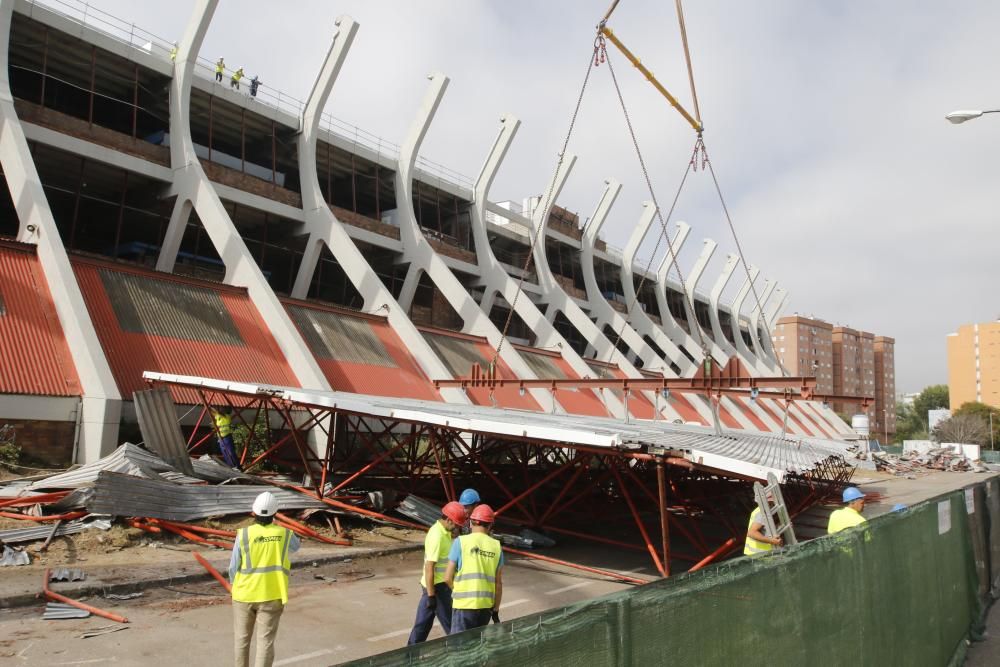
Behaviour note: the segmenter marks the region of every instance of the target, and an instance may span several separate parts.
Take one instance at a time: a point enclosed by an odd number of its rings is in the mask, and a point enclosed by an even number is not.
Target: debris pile
[[[898,455],[881,452],[872,454],[872,459],[876,466],[877,470],[892,473],[898,476],[912,476],[933,471],[974,472],[987,472],[988,468],[980,461],[970,459],[960,452],[950,447],[940,447],[930,449],[924,452],[911,451]]]
[[[306,524],[310,517],[320,519],[331,508],[327,501],[280,475],[255,476],[232,469],[207,456],[192,461],[185,467],[190,473],[183,472],[156,454],[137,445],[126,443],[107,456],[92,463],[40,478],[9,480],[0,484],[0,516],[6,525],[23,523],[27,525],[0,531],[0,544],[9,545],[46,541],[37,551],[44,551],[53,538],[96,528],[108,531],[114,522],[140,530],[154,537],[174,535],[196,544],[227,549],[231,547],[236,531],[192,523],[216,517],[246,515],[255,497],[263,491],[270,491],[277,498],[280,510],[275,521],[304,538],[330,544],[349,546],[352,541],[338,531],[331,537]],[[20,549],[7,547],[3,555],[3,565],[25,564],[28,554]],[[294,511],[307,511],[299,520],[288,515]]]

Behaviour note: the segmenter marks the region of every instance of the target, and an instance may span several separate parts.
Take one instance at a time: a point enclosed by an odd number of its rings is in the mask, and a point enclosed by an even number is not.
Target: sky
[[[955,127],[943,119],[951,110],[1000,108],[1000,90],[990,90],[1000,58],[1000,3],[983,0],[830,2],[826,0],[702,0],[685,5],[685,18],[706,145],[746,260],[791,293],[786,314],[799,313],[896,339],[896,392],[910,392],[947,381],[946,336],[960,325],[1000,318],[1000,304],[986,293],[1000,285],[1000,151],[1000,113]],[[523,122],[489,196],[494,202],[543,194],[554,171],[592,53],[596,26],[609,0],[422,0],[304,0],[283,3],[229,0],[220,2],[201,55],[259,75],[269,89],[305,100],[328,48],[337,15],[351,15],[361,26],[327,107],[331,114],[397,144],[403,142],[435,71],[450,76],[450,84],[422,148],[422,155],[470,177],[477,175],[497,133],[501,114],[510,112]],[[607,178],[617,178],[624,186],[601,235],[612,245],[625,246],[649,197],[606,64],[592,70],[568,149],[579,158],[558,203],[587,220],[597,204]],[[660,206],[669,207],[688,165],[696,134],[609,43],[607,48]],[[649,0],[622,0],[608,24],[686,108],[693,108],[674,3]],[[689,271],[706,237],[720,243],[699,287],[708,290],[735,244],[710,176],[699,170],[688,177],[673,218],[693,226],[679,263]],[[171,41],[179,38],[195,6],[191,1],[90,0],[90,5]],[[640,254],[651,255],[657,236],[650,233]],[[740,287],[737,274],[726,295]]]

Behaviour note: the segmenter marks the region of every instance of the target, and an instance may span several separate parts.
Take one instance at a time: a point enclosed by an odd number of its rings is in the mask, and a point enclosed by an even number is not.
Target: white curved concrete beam
[[[95,329],[55,221],[15,109],[9,79],[8,59],[14,0],[0,0],[0,80],[0,161],[19,223],[18,241],[34,245],[74,365],[81,384],[82,396],[78,411],[79,430],[78,463],[89,463],[111,452],[118,444],[118,430],[121,414],[121,395]]]
[[[770,311],[766,314],[766,325],[769,331],[773,331],[777,320],[786,307],[789,296],[788,292],[783,288],[778,287],[775,291],[774,297]]]
[[[630,320],[633,326],[641,335],[649,337],[664,353],[669,361],[678,367],[680,376],[693,372],[694,365],[660,326],[650,319],[646,312],[641,308],[634,308]],[[623,252],[621,270],[623,295],[628,303],[637,303],[633,266],[637,250],[656,215],[656,207],[650,202],[644,202],[639,223],[633,232]],[[670,377],[677,375],[668,365],[664,372]]]
[[[699,366],[702,356],[702,351],[700,343],[678,323],[669,308],[666,297],[666,292],[670,282],[668,278],[669,271],[674,262],[673,258],[679,257],[680,252],[690,233],[690,226],[684,222],[680,221],[676,224],[677,232],[671,241],[666,253],[659,266],[656,273],[656,294],[661,322],[661,327],[667,335],[675,344],[688,352],[693,359],[690,373]]]
[[[474,203],[470,211],[472,227],[484,291],[482,309],[488,316],[496,295],[500,294],[535,335],[537,346],[551,350],[557,349],[576,374],[581,378],[593,375],[593,371],[524,292],[518,295],[518,283],[506,271],[493,252],[486,227],[486,215],[489,191],[521,122],[511,114],[504,114],[501,119],[501,127],[474,185]],[[624,405],[611,391],[602,391],[600,396],[613,414],[624,414]]]
[[[197,157],[190,131],[190,97],[196,59],[219,0],[197,0],[193,13],[180,43],[170,88],[170,141],[171,167],[174,172],[173,190],[178,195],[156,267],[159,271],[172,272],[191,208],[195,210],[208,236],[226,269],[225,283],[246,287],[249,296],[274,338],[302,387],[329,390],[330,386],[308,347],[246,246]]]
[[[762,374],[769,375],[780,372],[777,366],[769,357],[760,338],[760,318],[763,307],[767,302],[776,286],[776,282],[766,278],[759,296],[760,300],[753,304],[749,321],[749,329],[753,351],[758,363],[758,368]]]
[[[310,94],[303,113],[301,131],[297,139],[297,145],[305,227],[309,235],[305,254],[300,264],[291,297],[306,299],[323,246],[327,247],[364,300],[363,310],[370,312],[384,305],[388,323],[429,379],[450,378],[451,374],[377,275],[324,199],[318,177],[316,154],[320,119],[359,26],[352,18],[344,16],[337,19],[335,33],[322,67]],[[439,392],[446,401],[456,403],[470,403],[468,396],[458,388],[442,388]]]
[[[753,353],[747,346],[741,334],[741,326],[740,317],[743,304],[760,272],[758,268],[752,265],[749,268],[749,276],[744,281],[731,307],[731,315],[733,323],[733,331],[737,352],[742,363],[751,374],[757,375],[757,360]]]
[[[702,326],[693,309],[697,298],[696,289],[697,285],[701,279],[708,264],[717,247],[717,243],[710,239],[704,239],[703,249],[688,275],[684,285],[687,291],[687,297],[684,302],[684,307],[689,322],[700,329],[710,353],[717,363],[724,365],[729,356],[715,341],[711,333]]]
[[[463,332],[485,337],[493,348],[500,350],[500,357],[516,376],[526,379],[533,379],[537,377],[512,344],[501,344],[503,335],[425,238],[416,218],[412,201],[414,168],[419,150],[450,80],[444,74],[436,73],[429,77],[431,83],[407,136],[401,147],[394,179],[396,200],[404,251],[403,261],[410,263],[407,279],[415,286],[417,272],[425,272],[463,322]],[[564,410],[548,391],[536,388],[529,391],[544,411]],[[400,303],[405,305],[407,301],[401,296]]]
[[[714,340],[729,358],[738,353],[733,343],[730,342],[726,336],[720,321],[721,313],[721,297],[739,261],[738,256],[731,253],[727,255],[725,264],[710,293],[710,316]]]

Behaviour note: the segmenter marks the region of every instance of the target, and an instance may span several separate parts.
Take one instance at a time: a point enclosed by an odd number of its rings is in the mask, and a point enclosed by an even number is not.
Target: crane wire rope
[[[588,84],[591,73],[598,62],[597,58],[598,50],[596,39],[593,54],[588,56],[588,67],[572,114],[567,133],[560,152],[556,166],[555,175],[549,185],[545,196],[539,203],[535,210],[539,211],[538,222],[533,232],[529,248],[513,299],[510,303],[510,307],[492,360],[490,364],[490,370],[494,372],[516,308],[517,302],[523,290],[523,284],[533,261],[535,246],[544,228],[548,210],[551,205],[552,194],[559,171],[563,164],[568,147]],[[544,239],[542,249],[544,253]]]

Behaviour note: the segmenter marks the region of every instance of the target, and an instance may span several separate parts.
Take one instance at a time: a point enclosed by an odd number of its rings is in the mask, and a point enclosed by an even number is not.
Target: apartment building
[[[981,402],[1000,409],[1000,321],[963,325],[958,328],[957,332],[949,334],[947,338],[948,376],[950,407],[953,411],[968,402]]]

